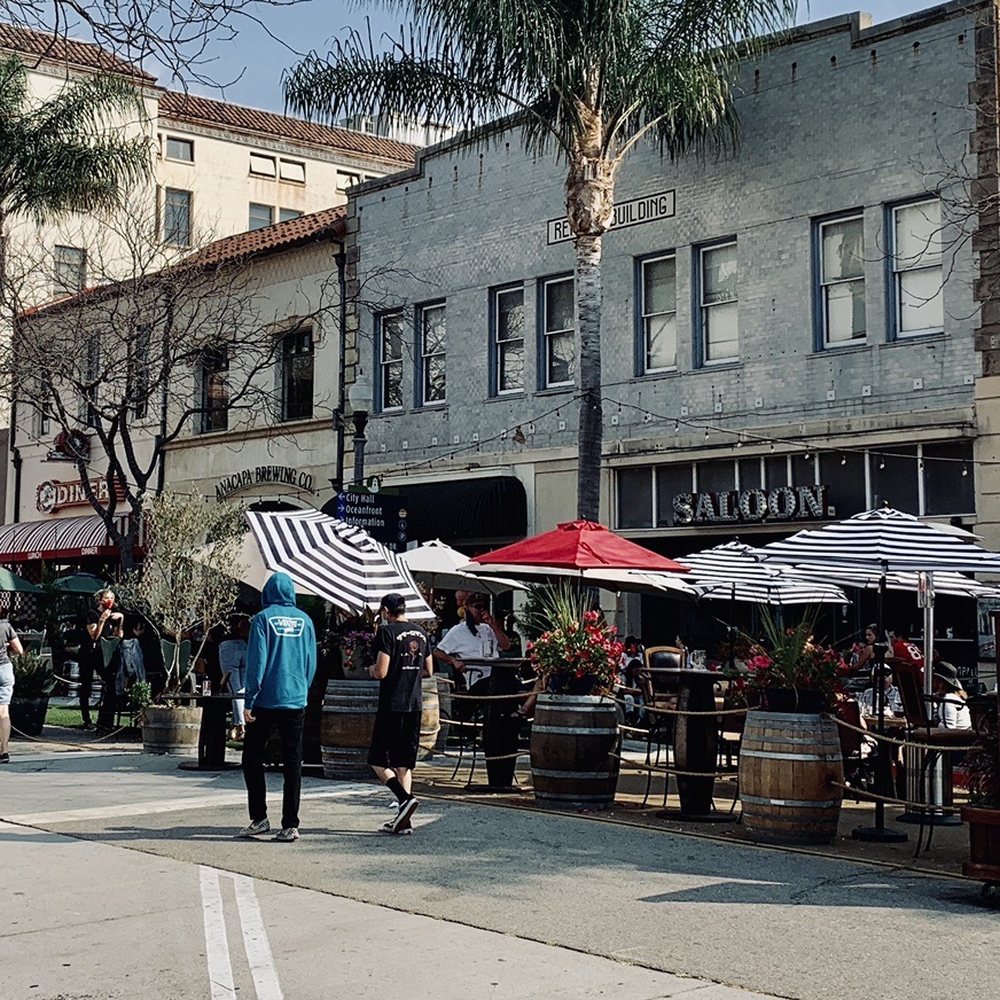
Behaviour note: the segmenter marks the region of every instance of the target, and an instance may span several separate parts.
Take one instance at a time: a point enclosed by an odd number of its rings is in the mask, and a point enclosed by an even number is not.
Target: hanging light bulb
[[[963,462],[961,477],[968,477],[969,474],[967,465]]]
[[[884,457],[880,457],[879,466],[880,471],[885,469],[885,462]]]
[[[769,452],[773,454],[775,450],[773,441],[772,443],[771,441],[769,444]]]
[[[678,420],[675,420],[674,427],[674,433],[675,435],[679,434],[680,428],[680,424]]]
[[[709,441],[709,428],[707,427],[705,428],[704,437],[705,441]]]
[[[840,462],[841,467],[846,466],[847,462],[846,455],[842,454]]]
[[[736,445],[737,448],[742,448],[743,444],[743,440],[742,435],[741,433],[737,438]]]
[[[806,452],[804,456],[804,461],[809,461],[811,458],[811,454],[810,452]]]

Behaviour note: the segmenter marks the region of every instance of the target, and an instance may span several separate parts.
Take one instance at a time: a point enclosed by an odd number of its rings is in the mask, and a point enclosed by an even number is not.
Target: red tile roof
[[[200,266],[211,267],[289,248],[328,236],[343,237],[346,208],[341,206],[301,216],[295,219],[252,231],[237,234],[214,241],[179,262],[176,267]]]
[[[174,91],[168,91],[160,97],[160,115],[173,120],[189,122],[295,140],[395,162],[404,165],[412,165],[418,147],[378,136],[324,125],[275,113]]]
[[[59,33],[51,34],[0,22],[0,49],[27,54],[38,58],[111,73],[123,74],[145,83],[155,83],[156,78],[126,60],[118,58],[95,43],[81,41],[69,38]]]

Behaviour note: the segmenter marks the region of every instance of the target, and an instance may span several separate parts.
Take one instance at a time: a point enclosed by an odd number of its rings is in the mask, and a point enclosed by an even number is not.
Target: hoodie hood
[[[294,584],[289,575],[283,572],[275,572],[265,583],[262,592],[261,607],[266,608],[273,605],[296,606],[296,600]]]

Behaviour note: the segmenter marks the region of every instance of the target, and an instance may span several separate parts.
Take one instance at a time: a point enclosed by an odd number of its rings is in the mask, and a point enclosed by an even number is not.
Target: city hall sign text
[[[795,521],[824,519],[831,516],[828,500],[828,487],[824,485],[780,487],[767,490],[757,489],[687,493],[675,495],[672,504],[674,525],[712,523],[756,523],[768,521]]]

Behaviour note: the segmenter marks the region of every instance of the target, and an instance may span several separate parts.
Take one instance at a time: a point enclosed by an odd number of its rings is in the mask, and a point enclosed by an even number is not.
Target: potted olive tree
[[[1000,737],[996,714],[990,714],[977,726],[979,739],[976,746],[966,755],[970,804],[961,809],[961,818],[969,825],[970,859],[963,866],[964,874],[984,881],[984,894],[995,891],[1000,884]]]
[[[144,750],[158,753],[185,752],[197,747],[201,709],[177,698],[191,678],[191,672],[211,629],[224,622],[235,606],[238,580],[246,570],[240,555],[246,528],[242,507],[195,495],[164,494],[146,502],[143,507],[146,554],[141,566],[131,574],[120,589],[125,603],[148,618],[160,633],[166,673],[166,684],[154,703],[140,705]],[[189,637],[197,631],[202,636],[193,648]]]
[[[48,660],[32,652],[11,655],[15,681],[13,697],[10,706],[10,716],[12,728],[27,736],[41,736],[48,707],[49,697],[56,683],[53,668]]]

